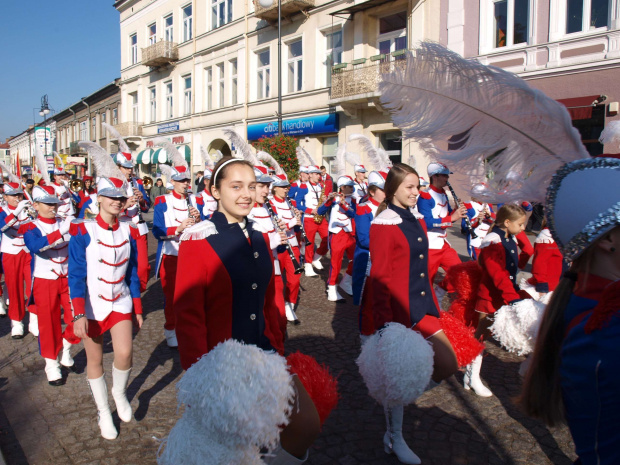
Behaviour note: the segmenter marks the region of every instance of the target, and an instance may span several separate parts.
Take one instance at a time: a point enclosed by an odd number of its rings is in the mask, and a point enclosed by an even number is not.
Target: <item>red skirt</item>
[[[498,305],[489,300],[483,299],[478,298],[476,302],[474,307],[475,311],[481,313],[491,315],[495,313],[503,304]]]
[[[412,329],[423,335],[424,339],[428,339],[443,330],[442,329],[438,318],[432,315],[427,314]]]
[[[118,312],[112,311],[105,319],[101,321],[89,319],[88,322],[88,337],[92,338],[96,338],[102,335],[109,330],[115,325],[119,322],[132,319],[132,313],[128,313],[126,314]]]

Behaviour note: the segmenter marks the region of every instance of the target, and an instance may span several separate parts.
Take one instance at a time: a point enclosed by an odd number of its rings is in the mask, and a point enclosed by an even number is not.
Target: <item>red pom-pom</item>
[[[478,318],[474,309],[477,298],[477,294],[482,275],[482,271],[476,261],[468,261],[451,267],[448,272],[445,279],[449,288],[453,288],[456,292],[456,296],[451,305],[449,311],[455,317],[468,326],[476,326],[478,322]]]
[[[311,398],[319,414],[321,425],[325,422],[330,413],[336,406],[338,402],[337,379],[331,376],[328,370],[324,365],[320,365],[313,357],[297,352],[296,352],[286,357],[291,373],[296,374]]]
[[[440,324],[443,330],[450,342],[456,354],[458,365],[461,367],[468,365],[481,353],[484,348],[484,344],[474,338],[474,329],[467,326],[456,317],[448,312],[440,311]]]

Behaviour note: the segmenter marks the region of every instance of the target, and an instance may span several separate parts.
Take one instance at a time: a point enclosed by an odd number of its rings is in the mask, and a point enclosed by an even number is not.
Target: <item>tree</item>
[[[273,156],[285,172],[291,182],[299,178],[299,164],[296,155],[296,148],[299,144],[297,138],[290,136],[281,136],[275,135],[270,137],[261,137],[258,141],[253,144],[257,151],[264,151]]]

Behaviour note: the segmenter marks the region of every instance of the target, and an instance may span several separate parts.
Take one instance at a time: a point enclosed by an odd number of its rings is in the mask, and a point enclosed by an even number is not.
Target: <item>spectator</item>
[[[162,182],[161,178],[157,178],[157,179],[154,186],[152,187],[150,191],[150,195],[151,203],[154,204],[155,200],[158,196],[165,195],[166,193],[166,189]]]

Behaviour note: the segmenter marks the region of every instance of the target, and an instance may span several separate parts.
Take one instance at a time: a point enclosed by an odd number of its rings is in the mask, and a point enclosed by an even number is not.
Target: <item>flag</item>
[[[21,172],[20,161],[19,152],[18,152],[16,157],[15,170],[15,175],[19,178],[21,179]]]

